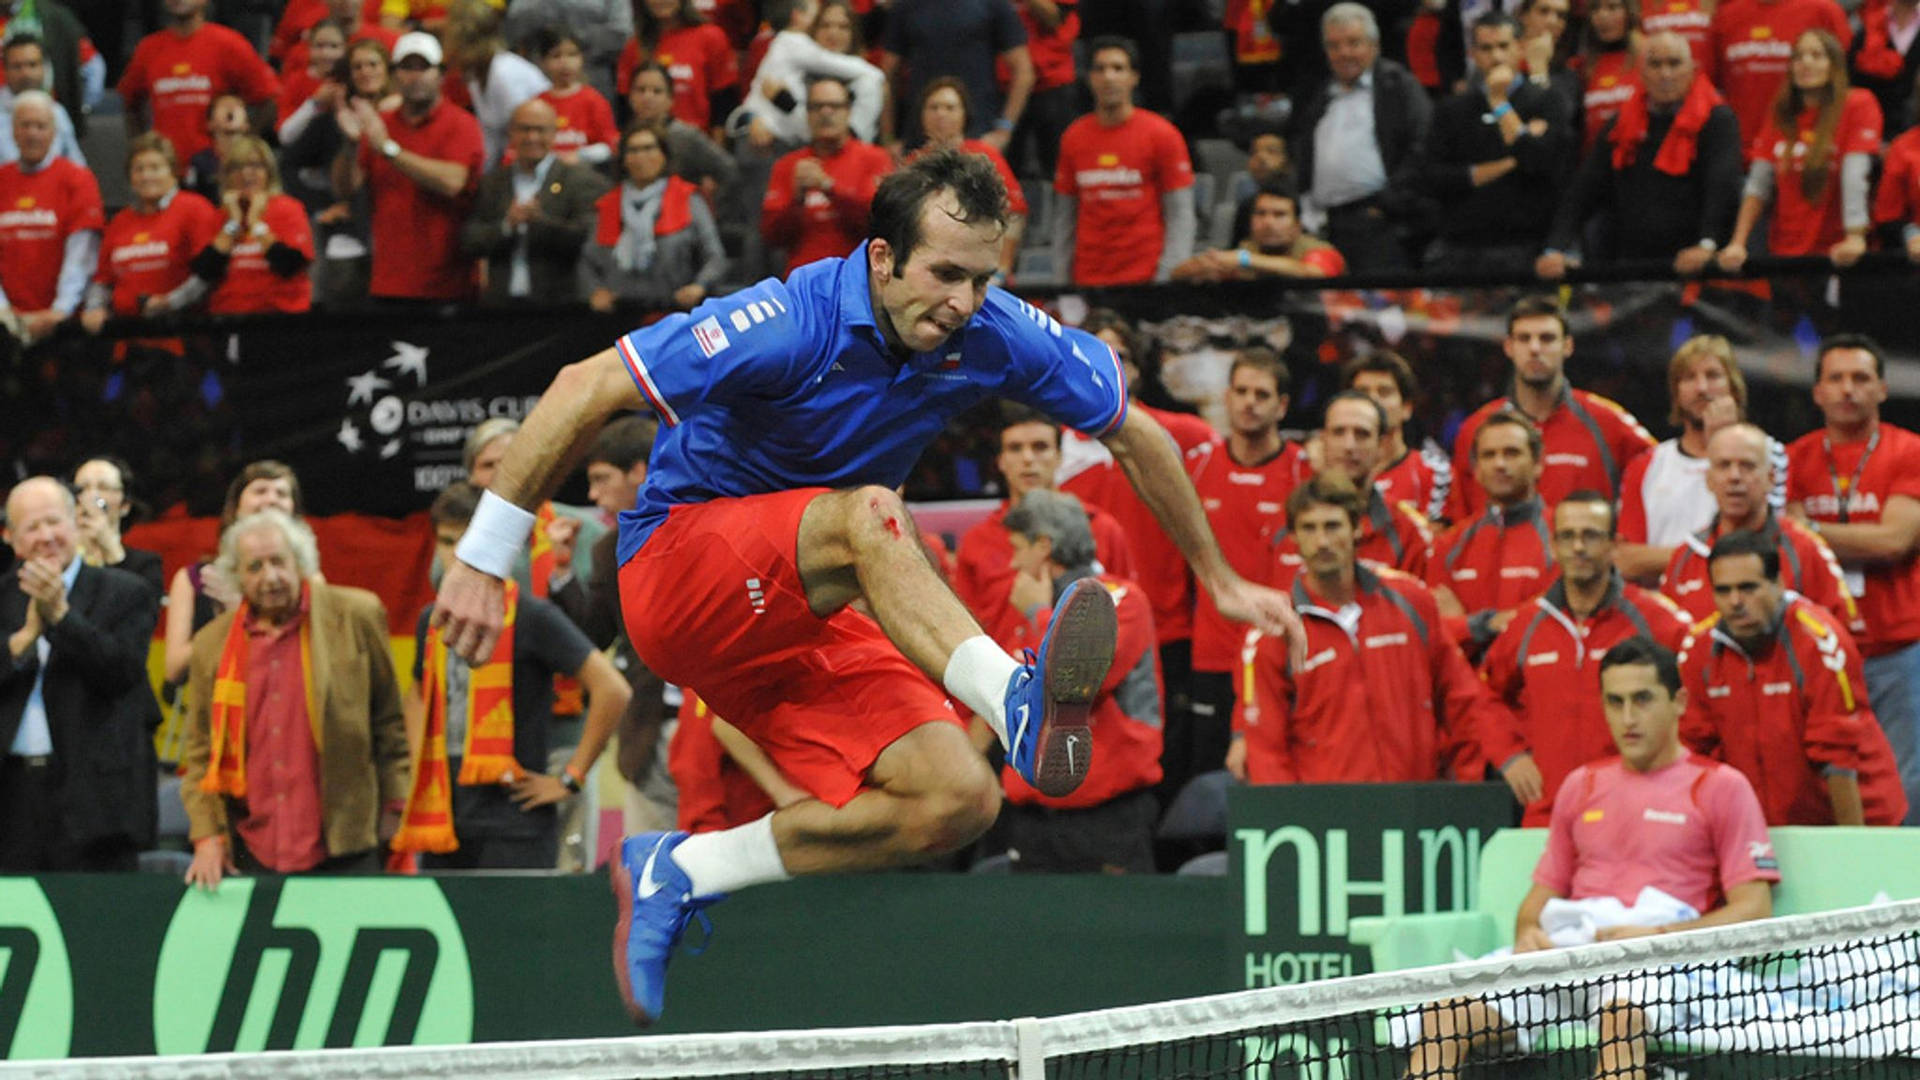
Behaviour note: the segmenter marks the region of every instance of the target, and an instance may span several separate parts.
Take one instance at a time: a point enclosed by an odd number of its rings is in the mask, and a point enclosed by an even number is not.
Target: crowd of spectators
[[[1753,254],[1819,255],[1845,267],[1879,241],[1920,259],[1920,151],[1907,98],[1920,70],[1920,10],[1899,1],[1731,0],[1712,11],[1643,13],[1629,0],[1529,0],[1469,15],[1451,5],[1399,24],[1357,2],[1248,18],[1228,5],[1238,86],[1290,92],[1292,120],[1243,130],[1240,166],[1196,184],[1190,118],[1168,92],[1164,26],[1061,0],[635,0],[415,4],[405,19],[356,0],[291,0],[269,44],[207,20],[208,0],[165,0],[166,21],[122,58],[104,56],[59,3],[5,26],[0,177],[0,312],[24,341],[121,317],[459,303],[688,309],[740,282],[853,250],[865,237],[874,185],[899,162],[939,149],[988,156],[1006,184],[1013,218],[996,276],[1100,286],[1432,269],[1561,278],[1578,263],[1650,259],[1681,274],[1737,273]],[[996,840],[1023,869],[1166,870],[1152,838],[1160,813],[1193,779],[1222,768],[1245,783],[1504,779],[1527,821],[1545,824],[1568,775],[1612,752],[1595,667],[1612,643],[1641,636],[1679,651],[1689,690],[1684,742],[1747,773],[1770,824],[1900,823],[1920,801],[1920,495],[1914,436],[1880,421],[1886,358],[1869,339],[1842,335],[1820,344],[1813,390],[1825,426],[1786,445],[1745,422],[1745,382],[1724,339],[1685,341],[1668,369],[1675,438],[1659,444],[1626,409],[1569,383],[1572,329],[1556,301],[1534,298],[1506,318],[1512,388],[1468,416],[1449,455],[1409,444],[1404,427],[1422,390],[1414,367],[1385,349],[1354,359],[1303,443],[1281,437],[1294,389],[1287,363],[1260,346],[1233,357],[1220,433],[1193,415],[1154,410],[1179,445],[1223,552],[1241,574],[1290,590],[1310,629],[1305,665],[1220,616],[1104,447],[1031,414],[1006,415],[996,461],[1008,500],[958,540],[925,542],[981,625],[1011,649],[1037,643],[1065,585],[1094,576],[1119,598],[1120,653],[1094,711],[1100,755],[1080,792],[1054,799],[1004,774],[1010,812]],[[188,879],[211,888],[228,872],[555,866],[589,772],[616,738],[632,826],[722,827],[806,797],[722,717],[650,675],[621,635],[611,526],[645,478],[652,420],[630,416],[605,429],[585,456],[593,506],[547,505],[509,600],[510,633],[482,666],[451,656],[422,618],[411,679],[393,667],[380,597],[327,582],[291,469],[259,461],[232,481],[217,554],[178,571],[162,597],[158,559],[120,543],[132,470],[106,457],[13,487],[6,512],[16,570],[0,607],[12,661],[0,686],[0,870],[128,868],[153,835],[150,793],[87,778],[155,775],[144,646],[164,614],[165,674],[186,720],[180,793],[194,842]],[[482,424],[465,449],[466,478],[435,502],[436,568],[449,555],[514,428]],[[130,126],[124,161],[86,161],[80,139],[110,69]],[[1152,346],[1116,312],[1086,320],[1138,379]],[[123,169],[132,201],[108,215],[93,169]],[[1780,701],[1752,697],[1754,664],[1779,670]],[[104,736],[80,736],[81,717],[109,717]]]
[[[1016,204],[1001,280],[1102,285],[1429,269],[1563,277],[1570,267],[1623,261],[1690,274],[1737,273],[1754,254],[1823,256],[1844,267],[1877,245],[1920,255],[1920,196],[1913,189],[1914,12],[1895,1],[1773,0],[1643,10],[1626,0],[1428,6],[1251,4],[1088,7],[1065,0],[680,0],[452,0],[406,14],[355,0],[293,0],[259,41],[209,19],[210,0],[170,0],[125,56],[102,54],[95,40],[119,40],[129,15],[45,0],[5,18],[0,134],[0,201],[35,200],[34,213],[0,219],[0,241],[30,257],[5,259],[6,324],[31,342],[78,314],[91,330],[107,315],[291,311],[365,303],[620,303],[665,310],[847,248],[861,236],[867,192],[894,165],[930,148],[957,147],[994,159]],[[1235,92],[1211,97],[1170,76],[1167,42],[1181,32],[1229,45],[1213,61]],[[127,172],[136,217],[110,232],[93,219],[87,169]],[[111,79],[133,140],[89,162],[81,138]],[[211,217],[132,176],[141,153],[168,161],[177,184],[226,212]]]

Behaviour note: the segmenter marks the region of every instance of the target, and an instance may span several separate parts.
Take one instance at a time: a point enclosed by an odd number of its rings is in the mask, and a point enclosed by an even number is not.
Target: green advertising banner
[[[1394,784],[1236,786],[1228,790],[1229,873],[1235,893],[1234,943],[1227,975],[1235,989],[1274,986],[1370,972],[1367,951],[1347,943],[1348,923],[1353,916],[1466,910],[1472,907],[1481,848],[1495,830],[1514,824],[1516,805],[1505,784],[1422,783]]]

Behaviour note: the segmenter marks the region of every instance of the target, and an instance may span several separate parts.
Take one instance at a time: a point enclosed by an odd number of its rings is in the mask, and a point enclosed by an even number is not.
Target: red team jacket
[[[1656,442],[1627,410],[1607,398],[1569,388],[1545,423],[1539,425],[1543,441],[1544,469],[1537,491],[1549,510],[1573,491],[1590,488],[1615,498],[1624,469],[1640,453]],[[1470,519],[1486,506],[1486,497],[1473,473],[1472,451],[1475,433],[1487,417],[1503,408],[1521,411],[1509,396],[1486,403],[1464,421],[1455,438],[1452,495],[1448,502],[1448,521],[1458,522]]]
[[[1839,564],[1823,540],[1793,519],[1771,514],[1762,534],[1773,540],[1779,550],[1783,585],[1837,616],[1853,634],[1865,629],[1853,599],[1846,589]],[[1717,519],[1715,524],[1690,537],[1676,549],[1661,580],[1661,592],[1683,608],[1696,624],[1716,614],[1709,575],[1709,555],[1720,530]]]
[[[1003,521],[1010,506],[1004,504],[962,534],[957,547],[952,585],[959,598],[980,618],[1005,603],[1014,574],[1011,564],[1013,548]],[[1106,573],[1130,579],[1133,569],[1130,543],[1125,530],[1113,517],[1097,507],[1086,506],[1098,560]]]
[[[1193,583],[1188,563],[1147,506],[1102,443],[1068,430],[1063,436],[1059,489],[1080,498],[1089,508],[1098,507],[1112,516],[1122,527],[1130,549],[1134,580],[1146,593],[1152,607],[1156,635],[1161,643],[1191,639],[1193,631]],[[1184,457],[1204,452],[1219,439],[1209,424],[1198,416],[1152,408],[1136,401],[1128,407],[1148,412],[1167,430]]]
[[[1225,560],[1242,578],[1265,583],[1271,574],[1273,537],[1284,527],[1284,503],[1294,487],[1309,474],[1301,446],[1288,442],[1276,456],[1256,465],[1242,465],[1234,461],[1225,442],[1189,459],[1190,474]],[[1220,615],[1205,590],[1197,590],[1193,619],[1192,669],[1197,672],[1231,672],[1237,669],[1246,625],[1230,622]]]
[[[1624,582],[1616,572],[1608,596],[1583,625],[1576,622],[1568,610],[1564,584],[1557,580],[1514,619],[1488,649],[1481,676],[1505,708],[1488,710],[1481,736],[1482,749],[1492,766],[1503,767],[1521,753],[1531,753],[1545,783],[1542,798],[1527,807],[1523,824],[1530,827],[1548,824],[1555,796],[1567,775],[1580,765],[1617,753],[1597,694],[1599,661],[1613,644],[1633,635],[1645,635],[1668,648],[1679,649],[1690,627],[1684,613],[1667,598]]]
[[[1857,777],[1867,825],[1899,825],[1908,811],[1891,748],[1866,698],[1862,659],[1851,637],[1826,610],[1796,597],[1782,611],[1775,638],[1756,655],[1749,655],[1720,626],[1717,614],[1687,640],[1680,663],[1689,700],[1681,735],[1689,747],[1737,767],[1752,783],[1770,825],[1831,825],[1834,818],[1824,776],[1828,770],[1852,771]]]
[[[1475,616],[1515,608],[1544,590],[1555,574],[1546,508],[1537,497],[1508,509],[1493,504],[1475,519],[1452,526],[1436,541],[1425,580],[1432,587],[1447,586],[1461,603],[1469,617],[1446,619],[1456,640],[1465,641],[1470,638],[1470,620]]]
[[[1028,785],[1010,766],[1003,767],[1002,782],[1008,802],[1064,809],[1081,809],[1101,805],[1117,797],[1158,783],[1162,775],[1162,693],[1151,607],[1144,591],[1136,583],[1114,575],[1101,575],[1096,579],[1113,596],[1119,621],[1114,658],[1092,708],[1093,759],[1086,777],[1076,790],[1064,797],[1047,797]],[[1003,604],[1003,616],[985,629],[1008,649],[1037,648],[1052,617],[1051,609],[1041,610],[1030,621]]]
[[[1394,570],[1362,564],[1356,569],[1359,622],[1348,628],[1308,590],[1305,577],[1292,585],[1292,597],[1308,631],[1307,658],[1299,673],[1290,671],[1286,641],[1248,632],[1232,729],[1247,740],[1247,774],[1251,783],[1387,782],[1482,778],[1485,765],[1472,736],[1493,702],[1458,648],[1441,630],[1432,594],[1416,579]]]
[[[1369,489],[1366,512],[1361,521],[1355,552],[1358,558],[1394,568],[1419,580],[1427,576],[1433,543],[1431,526],[1411,502],[1390,502],[1376,489]],[[1266,580],[1276,588],[1291,588],[1303,565],[1297,542],[1289,530],[1283,527],[1274,535],[1272,567]]]

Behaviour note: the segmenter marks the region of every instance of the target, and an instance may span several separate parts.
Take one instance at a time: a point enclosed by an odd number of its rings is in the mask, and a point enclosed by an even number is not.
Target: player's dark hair
[[[1777,545],[1756,531],[1743,529],[1730,532],[1717,539],[1710,550],[1708,562],[1709,566],[1721,559],[1752,555],[1760,558],[1763,577],[1770,581],[1778,581],[1780,574],[1780,557]]]
[[[1629,666],[1650,666],[1654,668],[1658,681],[1668,692],[1670,698],[1678,694],[1682,687],[1681,675],[1675,653],[1644,635],[1633,635],[1611,646],[1601,659],[1598,670],[1601,678],[1609,668]]]
[[[1291,384],[1290,372],[1286,364],[1272,349],[1262,346],[1252,346],[1238,351],[1229,371],[1229,383],[1236,371],[1246,368],[1267,374],[1275,380],[1277,395],[1285,396],[1290,394]]]
[[[1271,177],[1258,185],[1252,197],[1255,202],[1262,197],[1286,199],[1291,205],[1297,218],[1300,211],[1300,196],[1297,186],[1284,175]]]
[[[1543,439],[1539,428],[1525,415],[1511,408],[1502,408],[1489,415],[1475,432],[1472,442],[1473,456],[1478,457],[1481,435],[1489,429],[1500,426],[1512,426],[1520,428],[1525,432],[1529,451],[1536,464],[1542,460],[1543,450]]]
[[[588,465],[601,463],[610,465],[624,472],[639,463],[649,460],[657,430],[657,422],[650,417],[635,414],[624,416],[609,422],[596,437],[584,462]]]
[[[476,514],[482,491],[468,481],[460,480],[452,483],[436,497],[429,510],[430,520],[436,526],[452,524],[464,528]]]
[[[1817,351],[1816,381],[1824,374],[1824,359],[1829,352],[1846,349],[1855,349],[1867,352],[1874,358],[1876,377],[1885,380],[1885,351],[1876,340],[1867,334],[1850,332],[1827,336],[1819,343]]]
[[[952,192],[959,209],[954,219],[969,226],[985,223],[1006,227],[1009,212],[1007,190],[997,170],[987,157],[946,148],[929,153],[882,179],[872,200],[868,238],[886,241],[893,253],[895,274],[901,272],[924,237],[922,219],[928,203],[943,192]]]
[[[1610,539],[1617,535],[1617,511],[1612,498],[1594,489],[1584,488],[1571,493],[1563,498],[1554,508],[1557,529],[1557,514],[1559,507],[1571,504],[1598,504],[1606,509],[1608,520],[1608,534]]]
[[[1127,37],[1116,35],[1099,35],[1089,42],[1087,55],[1089,62],[1101,52],[1107,50],[1119,50],[1125,54],[1132,69],[1138,73],[1141,69],[1140,52],[1135,42]]]
[[[1331,471],[1319,473],[1297,486],[1289,496],[1286,503],[1287,518],[1290,523],[1312,507],[1318,505],[1333,506],[1345,512],[1351,524],[1357,527],[1365,513],[1367,501],[1365,494],[1359,490],[1347,476]]]
[[[1416,377],[1409,362],[1397,353],[1390,350],[1379,350],[1352,359],[1341,368],[1340,383],[1343,389],[1353,389],[1357,377],[1364,373],[1386,373],[1393,379],[1403,401],[1410,402],[1417,397],[1419,389]]]
[[[1507,330],[1509,337],[1516,322],[1523,318],[1540,317],[1552,317],[1560,324],[1563,335],[1571,337],[1571,330],[1564,307],[1553,297],[1544,295],[1535,295],[1523,298],[1514,305],[1509,314],[1507,322]]]
[[[1326,417],[1330,416],[1333,405],[1345,401],[1363,403],[1376,419],[1377,425],[1375,432],[1376,437],[1384,437],[1388,427],[1387,415],[1383,407],[1369,395],[1361,391],[1348,389],[1340,391],[1328,398],[1323,415],[1323,428]]]

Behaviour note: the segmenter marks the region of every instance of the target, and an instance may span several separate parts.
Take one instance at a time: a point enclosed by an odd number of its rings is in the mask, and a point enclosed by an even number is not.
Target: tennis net
[[[21,1076],[247,1080],[251,1078],[444,1077],[594,1080],[776,1077],[827,1080],[1353,1080],[1403,1075],[1497,1077],[1719,1078],[1920,1077],[1920,900],[1416,969],[1045,1018],[918,1026],[154,1058],[124,1058],[0,1065],[0,1079]],[[1484,1027],[1470,1047],[1460,1037]]]

